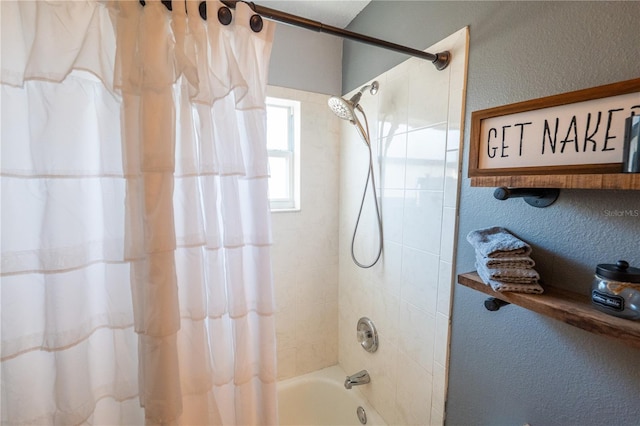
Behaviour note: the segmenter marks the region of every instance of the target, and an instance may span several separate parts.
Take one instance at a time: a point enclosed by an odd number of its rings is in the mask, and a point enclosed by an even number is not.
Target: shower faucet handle
[[[357,340],[366,351],[371,352],[375,352],[378,347],[378,337],[376,329],[373,323],[368,317],[363,317],[358,320],[357,326]]]

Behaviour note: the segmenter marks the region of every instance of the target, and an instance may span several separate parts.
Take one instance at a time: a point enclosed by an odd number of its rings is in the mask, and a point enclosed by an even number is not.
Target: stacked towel
[[[504,228],[500,227],[493,227],[470,232],[466,238],[476,250],[476,266],[478,274],[482,280],[496,291],[501,292],[518,292],[540,294],[543,290],[539,283],[540,275],[532,268],[536,264],[530,256],[532,249],[527,243],[517,238]]]

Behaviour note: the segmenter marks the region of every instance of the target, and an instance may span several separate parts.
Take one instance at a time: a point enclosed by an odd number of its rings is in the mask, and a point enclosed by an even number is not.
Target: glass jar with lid
[[[611,315],[623,318],[640,321],[640,268],[630,267],[628,262],[621,260],[614,264],[597,264],[596,273],[592,283],[591,300],[594,307],[601,311]]]

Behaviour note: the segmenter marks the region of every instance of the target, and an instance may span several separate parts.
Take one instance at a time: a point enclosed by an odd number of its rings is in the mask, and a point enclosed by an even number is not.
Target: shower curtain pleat
[[[231,26],[223,26],[214,19],[201,20],[197,12],[199,1],[189,0],[171,13],[157,0],[147,0],[144,9],[139,2],[2,2],[2,175],[2,424],[277,424],[274,306],[270,254],[271,237],[267,182],[265,91],[274,26],[267,21],[259,34],[249,29],[250,7],[238,3]],[[209,0],[207,10],[216,10],[222,4]]]

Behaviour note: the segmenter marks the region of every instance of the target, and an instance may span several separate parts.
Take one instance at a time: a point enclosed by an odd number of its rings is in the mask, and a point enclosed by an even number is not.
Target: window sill
[[[302,210],[299,208],[292,208],[288,209],[284,208],[286,209],[270,209],[271,213],[294,213],[299,212]]]

